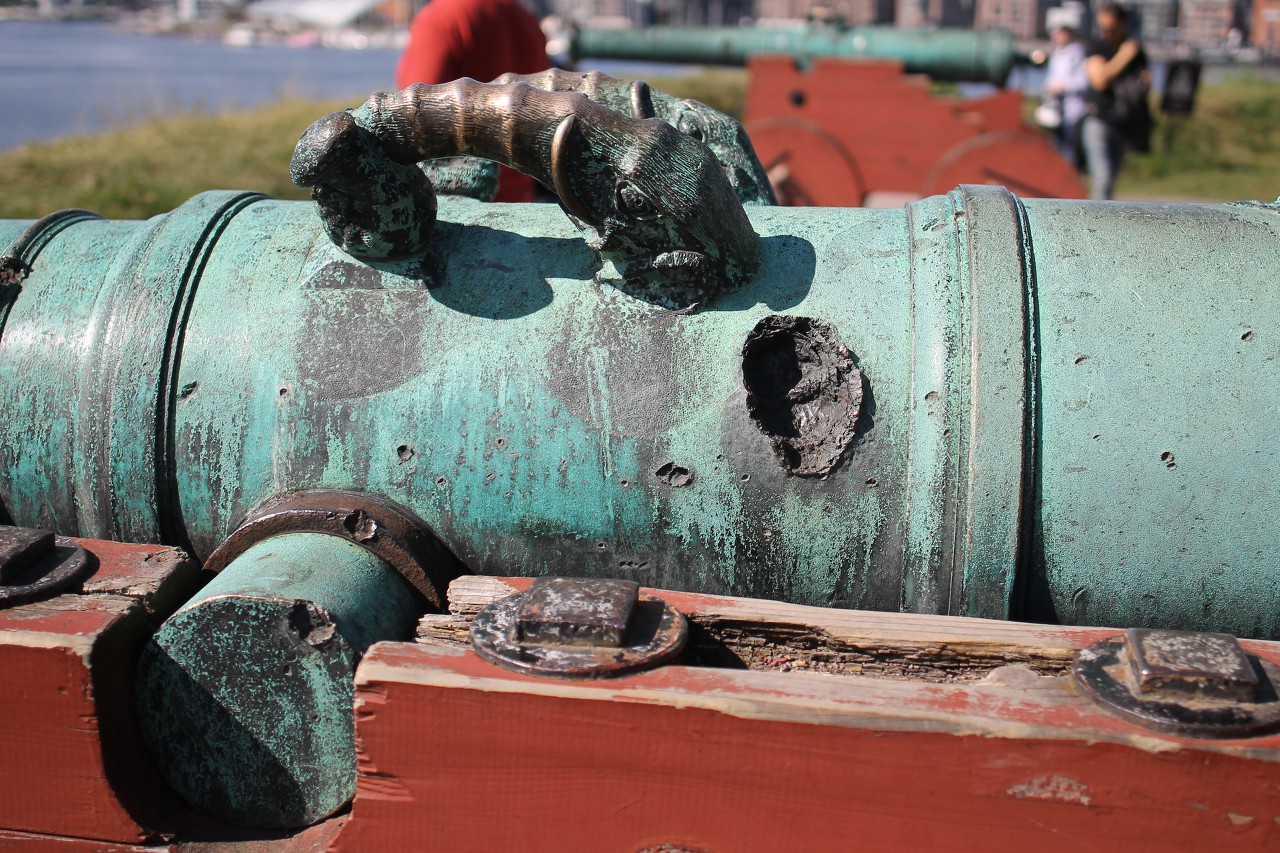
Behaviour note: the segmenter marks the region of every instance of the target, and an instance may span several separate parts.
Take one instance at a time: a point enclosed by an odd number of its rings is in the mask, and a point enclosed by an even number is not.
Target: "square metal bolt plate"
[[[53,533],[40,529],[6,526],[0,526],[0,584],[7,585],[15,584],[17,579],[26,569],[53,553],[56,538]]]
[[[621,647],[636,604],[639,586],[632,581],[597,579],[539,578],[533,582],[524,597],[517,615],[514,641],[521,644],[542,645],[586,645]]]
[[[1250,661],[1233,636],[1225,634],[1186,632],[1148,629],[1129,629],[1126,634],[1126,649],[1136,684],[1141,695],[1155,698],[1156,694],[1249,702],[1254,701],[1259,683]]]

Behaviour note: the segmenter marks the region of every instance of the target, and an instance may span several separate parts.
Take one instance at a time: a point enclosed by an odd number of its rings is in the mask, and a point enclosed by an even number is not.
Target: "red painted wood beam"
[[[132,845],[154,837],[148,815],[166,800],[139,742],[133,720],[133,671],[138,651],[157,623],[194,591],[199,581],[197,566],[180,552],[170,548],[75,540],[98,559],[98,569],[84,584],[85,591],[0,611],[0,760],[0,827],[12,831],[0,837],[0,848],[132,850]],[[23,833],[41,833],[64,838],[24,840]],[[125,847],[101,844],[113,841]]]
[[[1023,667],[998,667],[981,677],[947,683],[899,678],[672,666],[612,681],[576,682],[522,676],[481,661],[469,648],[388,642],[371,648],[357,674],[357,729],[361,771],[350,820],[335,844],[336,850],[575,851],[632,853],[654,849],[701,851],[905,851],[1262,850],[1280,847],[1280,736],[1240,741],[1199,741],[1149,732],[1099,709],[1074,689],[1069,675],[1043,676]],[[1078,648],[1118,632],[892,614],[845,614],[843,623],[899,625],[897,636],[953,634],[958,640],[1000,635],[1009,647]],[[688,614],[709,606],[732,614],[734,599],[661,593]],[[1280,644],[1243,642],[1249,652],[1280,662]],[[793,607],[810,624],[825,611]]]

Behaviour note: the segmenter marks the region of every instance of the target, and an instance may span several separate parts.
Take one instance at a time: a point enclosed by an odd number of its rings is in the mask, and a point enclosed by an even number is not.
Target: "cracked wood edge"
[[[1078,648],[1120,632],[1115,629],[1065,627],[959,617],[817,608],[763,600],[652,590],[685,613],[691,625],[689,648],[683,662],[709,666],[767,671],[807,671],[904,679],[942,683],[980,680],[1002,666],[1019,666],[1041,675],[1056,676],[1067,672]],[[456,579],[449,587],[449,614],[429,614],[419,623],[417,642],[458,646],[469,645],[469,622],[484,607],[528,586],[529,579],[470,575]]]
[[[172,613],[207,580],[196,561],[180,548],[119,543],[101,540],[75,539],[77,543],[98,559],[98,567],[84,583],[82,589],[85,594],[126,596],[138,601],[152,620],[158,623]]]

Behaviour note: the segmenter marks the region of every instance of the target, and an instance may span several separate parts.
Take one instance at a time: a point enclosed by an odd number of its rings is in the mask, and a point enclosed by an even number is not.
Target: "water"
[[[100,23],[51,23],[0,21],[0,152],[23,144],[121,127],[181,109],[207,113],[266,104],[285,97],[335,99],[350,98],[353,107],[373,91],[394,88],[394,70],[400,52],[392,47],[351,50],[274,46],[234,47],[215,41],[123,32]],[[593,62],[593,66],[607,73],[668,74],[688,68],[654,63]]]
[[[235,48],[213,41],[120,32],[98,23],[43,23],[0,21],[0,152],[28,142],[119,127],[180,109],[209,112],[260,105],[285,97],[334,98],[351,97],[354,106],[372,91],[394,87],[395,49],[338,50],[321,48],[295,49],[278,46]]]
[[[0,152],[25,143],[116,128],[179,110],[209,112],[257,106],[286,97],[363,100],[370,92],[393,88],[397,49],[342,50],[322,48],[297,49],[280,46],[230,47],[220,42],[122,32],[100,23],[53,23],[0,21]],[[590,66],[617,76],[672,75],[687,70],[689,66],[595,60]],[[1045,69],[1017,69],[1008,84],[1027,93],[1039,92]],[[1206,67],[1204,79],[1211,81],[1235,69]],[[961,86],[965,96],[985,95],[992,86]],[[1162,69],[1156,62],[1153,66],[1158,90]]]

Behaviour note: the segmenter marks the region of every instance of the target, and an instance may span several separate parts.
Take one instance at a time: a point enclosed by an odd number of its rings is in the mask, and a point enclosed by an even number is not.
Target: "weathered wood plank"
[[[689,662],[707,666],[785,671],[797,670],[945,682],[981,679],[1000,666],[1020,665],[1045,675],[1060,674],[1068,670],[1076,648],[1119,632],[1107,629],[1051,626],[968,618],[814,608],[769,601],[662,591],[661,595],[683,611],[691,624]],[[450,613],[424,617],[418,629],[418,641],[466,646],[470,619],[487,605],[527,586],[529,579],[462,576],[449,586]]]
[[[31,834],[4,830],[0,830],[0,850],[20,851],[34,853],[163,853],[171,848],[165,847],[143,846],[108,843],[100,841],[72,837],[43,834]]]
[[[180,606],[205,581],[198,563],[180,549],[165,546],[126,544],[101,540],[75,539],[97,557],[99,562],[98,570],[82,585],[85,594],[124,595],[138,600],[153,620],[160,622]]]
[[[99,562],[83,594],[72,594],[0,611],[0,674],[5,682],[0,694],[0,827],[11,831],[90,839],[101,849],[116,849],[105,842],[129,845],[155,838],[146,820],[163,808],[164,788],[151,771],[135,730],[133,704],[133,671],[138,651],[154,624],[195,589],[197,582],[196,565],[173,549],[78,540]]]
[[[63,596],[52,600],[0,612],[0,673],[4,673],[5,689],[0,692],[0,827],[131,843],[144,840],[149,835],[121,804],[108,779],[101,743],[100,703],[116,701],[102,677],[126,677],[124,672],[105,673],[97,657],[110,654],[112,644],[126,644],[146,630],[140,607],[134,599],[118,596]]]
[[[1040,676],[1022,667],[995,668],[983,679],[949,683],[798,672],[722,670],[673,666],[609,682],[574,682],[524,677],[486,664],[468,650],[444,645],[382,644],[371,649],[357,675],[357,722],[361,774],[350,823],[336,844],[341,851],[406,849],[428,836],[439,849],[629,853],[667,843],[679,849],[715,851],[899,851],[904,850],[1013,851],[1274,849],[1280,842],[1280,737],[1210,744],[1151,734],[1100,711],[1074,691],[1066,678]]]

